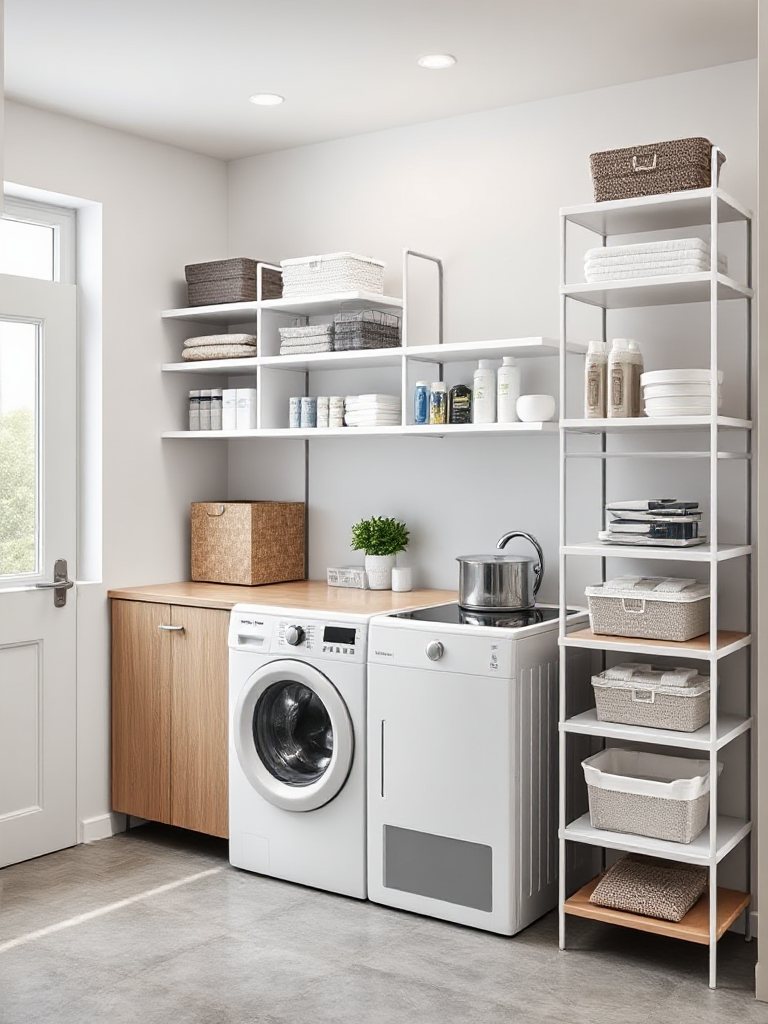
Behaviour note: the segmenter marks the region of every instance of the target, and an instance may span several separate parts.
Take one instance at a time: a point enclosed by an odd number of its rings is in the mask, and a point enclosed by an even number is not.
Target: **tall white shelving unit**
[[[718,755],[733,742],[745,743],[746,787],[751,769],[752,616],[751,607],[752,506],[751,333],[751,212],[718,187],[561,209],[560,636],[564,656],[572,648],[628,654],[677,659],[678,665],[697,661],[710,676],[710,723],[694,734],[598,722],[594,708],[569,715],[568,657],[560,658],[560,776],[559,831],[560,874],[559,941],[564,950],[568,914],[709,945],[709,987],[717,985],[717,941],[745,910],[746,933],[749,938],[749,893],[718,887],[718,867],[726,856],[745,840],[748,877],[750,819],[729,815],[718,799]],[[718,334],[718,309],[721,302],[746,302],[744,352],[746,402],[742,417],[718,415],[717,390],[713,387],[710,416],[667,419],[589,420],[569,417],[565,360],[570,302],[588,303],[602,311],[602,334],[605,341],[610,310],[689,303],[709,303],[709,363],[713,381],[722,362]],[[587,813],[580,816],[569,807],[571,787],[585,783],[575,778],[569,746],[577,735],[591,737],[595,743],[679,748],[680,753],[709,758],[711,784],[708,828],[689,845],[595,829]],[[606,479],[612,458],[709,460],[710,510],[709,544],[687,548],[624,547],[570,537],[569,510],[577,499],[568,489],[568,470],[577,458],[600,459],[602,485],[590,500],[606,501]],[[687,563],[707,566],[711,588],[710,634],[682,643],[649,641],[593,634],[590,629],[565,632],[567,570],[572,558],[599,558],[603,581],[617,574],[614,559],[647,560],[646,572],[652,576],[656,559],[677,563],[683,577]],[[574,893],[567,892],[566,851],[572,843],[612,850],[640,853],[708,867],[709,891],[679,924],[600,908],[588,902],[597,878]],[[574,224],[595,233],[606,246],[608,237],[707,226],[711,234],[712,263],[710,272],[591,285],[566,282],[566,242]],[[743,536],[721,538],[719,521],[721,508],[719,469],[724,460],[743,459],[745,482]],[[743,570],[744,630],[720,630],[719,578],[722,565],[734,559]],[[718,677],[722,663],[744,649],[744,715],[719,713]],[[716,271],[721,224],[742,222],[745,250],[745,281],[738,281]],[[643,437],[657,446],[651,451],[615,449],[614,439],[625,436]],[[575,435],[597,435],[597,448],[575,450]],[[718,151],[712,150],[713,182]]]

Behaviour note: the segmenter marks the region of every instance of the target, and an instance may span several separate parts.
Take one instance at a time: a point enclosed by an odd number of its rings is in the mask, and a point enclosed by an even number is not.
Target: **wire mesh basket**
[[[334,317],[334,349],[339,351],[399,347],[401,343],[400,326],[400,316],[372,309],[356,312],[342,312]]]

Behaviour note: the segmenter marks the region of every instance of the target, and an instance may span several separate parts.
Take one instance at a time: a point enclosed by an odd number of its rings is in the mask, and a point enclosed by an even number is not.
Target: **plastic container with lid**
[[[492,360],[486,359],[480,359],[476,370],[473,375],[472,404],[472,423],[492,423],[496,421],[496,375]]]
[[[428,381],[417,381],[414,390],[414,424],[419,425],[423,425],[429,423],[429,398],[430,386]]]
[[[607,354],[605,341],[589,341],[588,351],[585,362],[585,418],[605,418],[607,414]]]
[[[518,421],[516,405],[521,392],[521,372],[513,356],[504,356],[502,365],[497,372],[497,408],[496,417],[498,422],[505,423]]]
[[[605,583],[587,587],[584,592],[588,598],[591,627],[593,633],[669,641],[685,641],[706,633],[709,627],[710,601],[710,586],[692,579],[621,576]]]
[[[632,389],[633,357],[630,351],[629,339],[617,338],[612,340],[612,345],[608,358],[608,388],[607,413],[609,418],[627,418],[632,416]]]
[[[440,380],[430,385],[429,404],[429,424],[447,424],[447,391],[446,384]]]
[[[710,720],[710,678],[698,674],[696,669],[682,668],[655,668],[650,664],[624,663],[605,670],[591,677],[598,721],[687,732],[693,732],[704,726]]]
[[[471,414],[472,410],[472,389],[466,385],[462,384],[452,386],[448,394],[448,422],[452,424],[468,424],[472,422]]]

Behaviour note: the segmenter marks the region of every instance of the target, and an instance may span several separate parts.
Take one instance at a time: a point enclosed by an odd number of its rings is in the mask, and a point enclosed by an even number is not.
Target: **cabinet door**
[[[172,633],[173,661],[171,696],[171,824],[222,837],[228,836],[228,635],[229,613],[224,610],[174,606],[172,612],[174,624],[183,626],[184,630]]]
[[[162,822],[170,822],[169,781],[171,642],[173,635],[159,627],[168,623],[171,609],[168,605],[112,599],[112,805],[114,810]]]

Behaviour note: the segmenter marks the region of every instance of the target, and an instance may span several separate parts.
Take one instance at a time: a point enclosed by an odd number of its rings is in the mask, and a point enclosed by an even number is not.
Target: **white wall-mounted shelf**
[[[561,286],[561,295],[606,309],[624,309],[677,304],[708,302],[711,296],[711,273],[702,273],[608,281],[600,284],[588,283],[569,284]],[[752,289],[723,274],[716,274],[718,301],[751,298],[753,294]]]
[[[418,425],[295,429],[287,428],[265,428],[243,431],[203,430],[193,431],[168,431],[161,434],[161,438],[178,438],[213,441],[218,440],[273,438],[302,440],[383,436],[434,437],[480,436],[557,434],[557,424],[552,422],[517,423],[504,424]]]
[[[712,865],[719,863],[751,830],[751,823],[739,818],[718,814],[716,831],[717,835],[716,854],[713,858],[710,853],[710,828],[706,828],[689,844],[649,838],[645,836],[614,832],[593,827],[590,822],[589,814],[585,814],[561,831],[560,838],[616,850],[653,856],[685,863]]]
[[[163,311],[160,317],[167,319],[218,324],[236,324],[255,320],[258,312],[266,310],[291,316],[320,316],[338,313],[341,308],[348,311],[372,308],[401,310],[404,302],[401,298],[359,291],[352,291],[316,297],[277,299],[180,308]]]
[[[569,733],[610,738],[625,742],[635,742],[695,750],[708,750],[712,741],[712,731],[709,724],[694,732],[684,732],[598,721],[596,709],[592,709],[566,720],[559,728]],[[718,719],[715,738],[716,749],[720,749],[751,728],[752,719],[733,715],[721,715]]]

